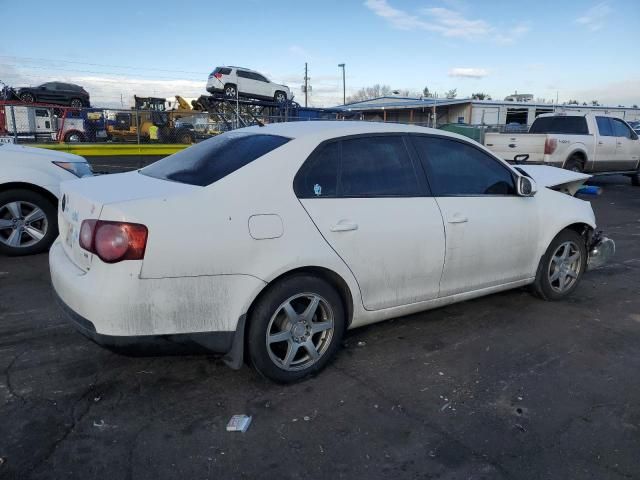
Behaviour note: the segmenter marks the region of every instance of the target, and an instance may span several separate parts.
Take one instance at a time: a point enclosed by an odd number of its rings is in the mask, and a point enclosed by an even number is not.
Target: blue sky
[[[3,40],[0,44],[0,79],[12,85],[35,84],[54,79],[72,81],[84,85],[99,105],[128,104],[133,93],[169,96],[177,93],[192,98],[204,92],[207,74],[217,65],[242,65],[261,71],[276,81],[290,84],[299,101],[305,60],[308,64],[313,89],[312,104],[327,106],[341,102],[341,76],[337,63],[346,63],[347,93],[378,83],[419,92],[426,86],[439,93],[455,87],[460,98],[481,90],[499,99],[514,91],[533,94],[537,98],[589,101],[595,99],[608,104],[640,104],[640,67],[638,46],[640,19],[640,3],[636,0],[576,1],[480,1],[462,0],[416,1],[401,0],[246,1],[124,1],[95,1],[30,1],[28,20],[3,22]],[[23,2],[0,0],[3,18],[25,19]]]

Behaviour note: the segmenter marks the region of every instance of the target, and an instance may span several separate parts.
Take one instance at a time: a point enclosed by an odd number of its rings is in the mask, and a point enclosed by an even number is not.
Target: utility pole
[[[343,84],[343,105],[346,105],[346,94],[345,75],[345,63],[338,64],[338,68],[342,68]]]
[[[308,103],[308,79],[309,81],[308,72],[308,65],[306,61],[305,63],[305,70],[304,83],[305,103],[305,108],[307,107]]]

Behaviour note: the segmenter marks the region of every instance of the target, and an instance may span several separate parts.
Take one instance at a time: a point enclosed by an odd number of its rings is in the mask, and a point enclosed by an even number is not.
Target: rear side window
[[[213,74],[219,73],[223,75],[228,75],[231,73],[231,69],[229,68],[217,67],[213,72]]]
[[[349,139],[342,141],[342,163],[340,176],[341,196],[408,196],[419,195],[420,191],[418,181],[413,166],[402,137],[398,136],[378,136],[374,137]]]
[[[278,148],[288,142],[289,138],[273,135],[248,133],[244,132],[228,132],[202,142],[156,162],[140,170],[142,174],[161,179],[201,186],[206,186],[215,182],[266,154]]]
[[[609,117],[605,117],[599,116],[595,118],[597,123],[599,134],[602,136],[615,136]]]
[[[435,196],[466,196],[489,195],[510,195],[515,194],[515,184],[511,173],[506,167],[486,153],[466,143],[437,137],[413,136],[414,144],[425,164],[428,176],[430,188]]]
[[[570,134],[585,135],[589,133],[585,116],[553,116],[549,117],[538,117],[533,123],[528,133],[534,133],[543,134],[547,133],[556,134]]]
[[[300,170],[296,176],[294,183],[294,189],[298,198],[327,197],[335,197],[337,194],[337,187],[339,163],[340,159],[340,142],[332,142],[321,147],[313,153]]]

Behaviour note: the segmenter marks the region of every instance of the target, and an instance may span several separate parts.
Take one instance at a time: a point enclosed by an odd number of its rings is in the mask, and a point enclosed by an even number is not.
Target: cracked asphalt
[[[271,478],[610,479],[640,477],[640,211],[640,189],[621,176],[597,181],[606,189],[593,203],[600,226],[616,240],[618,252],[612,264],[587,274],[576,293],[564,302],[548,303],[534,298],[524,288],[351,331],[333,364],[320,375],[293,386],[279,386],[263,380],[247,367],[232,372],[216,357],[204,354],[127,358],[102,349],[75,332],[63,319],[53,301],[46,255],[0,260],[0,479],[200,479]],[[224,428],[231,415],[250,414],[254,419],[247,433],[227,433]]]

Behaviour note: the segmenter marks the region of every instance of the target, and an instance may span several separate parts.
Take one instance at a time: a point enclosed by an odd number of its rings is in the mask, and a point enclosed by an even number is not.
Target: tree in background
[[[455,99],[457,95],[457,89],[451,89],[445,93],[445,97],[448,99]]]
[[[569,105],[579,105],[579,102],[576,100],[570,100],[566,103]]]
[[[593,106],[600,106],[599,102],[597,101],[599,100],[592,100],[591,103]]]
[[[477,92],[479,93],[473,93],[471,96],[472,99],[477,100],[492,100],[491,96],[488,94],[481,92]]]
[[[357,102],[371,99],[390,95],[393,91],[389,85],[384,85],[376,84],[369,87],[364,87],[360,89],[354,94],[347,97],[347,103]]]
[[[423,90],[423,95],[425,98],[429,98],[432,97],[432,93],[429,90],[427,86],[425,86]]]

